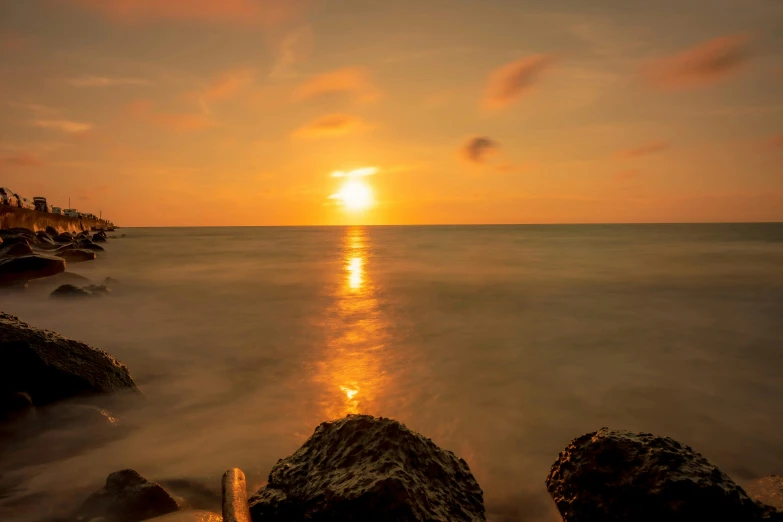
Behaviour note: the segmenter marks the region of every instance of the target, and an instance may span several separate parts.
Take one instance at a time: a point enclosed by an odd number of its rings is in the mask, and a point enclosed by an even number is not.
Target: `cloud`
[[[94,76],[83,76],[79,77],[66,79],[66,83],[76,87],[103,87],[127,85],[148,85],[152,84],[149,80],[137,78],[118,78]]]
[[[288,19],[301,9],[304,0],[126,0],[66,0],[71,4],[100,13],[114,21],[130,23],[149,23],[163,20],[208,22],[213,23],[228,23],[247,26],[259,25],[272,26]]]
[[[214,122],[203,114],[187,113],[172,113],[158,112],[155,108],[152,102],[145,100],[140,100],[129,105],[128,110],[133,117],[153,125],[176,132],[185,132],[202,130],[214,125]]]
[[[748,46],[748,36],[743,34],[737,34],[714,39],[695,46],[668,57],[660,58],[648,64],[644,72],[646,79],[651,86],[664,90],[674,90],[695,88],[713,84],[724,79],[737,72],[750,58]]]
[[[249,69],[238,69],[222,73],[214,78],[209,86],[202,95],[202,98],[207,101],[214,101],[232,98],[253,82],[254,78],[254,72]]]
[[[310,139],[337,137],[362,131],[370,128],[364,121],[359,118],[345,114],[337,113],[323,116],[316,119],[306,124],[293,132],[292,137]]]
[[[291,99],[295,101],[302,101],[331,94],[346,94],[354,97],[357,101],[368,102],[377,98],[379,93],[369,79],[365,69],[358,67],[346,67],[313,76],[295,89]]]
[[[69,120],[34,120],[31,125],[43,128],[54,130],[56,130],[67,133],[78,133],[88,131],[94,126],[89,123],[77,122]]]
[[[533,55],[504,65],[495,70],[489,75],[482,104],[486,109],[499,109],[509,105],[530,91],[540,80],[545,71],[551,67],[554,61],[554,57],[547,55]]]
[[[669,143],[661,141],[655,141],[630,149],[618,152],[615,156],[618,159],[628,159],[655,154],[666,150],[670,147]]]
[[[280,43],[277,52],[277,57],[275,65],[269,75],[272,78],[282,78],[291,74],[291,69],[293,65],[306,59],[310,54],[312,50],[314,38],[314,33],[311,25],[304,25],[286,34]]]
[[[486,137],[471,137],[459,149],[460,156],[469,163],[478,164],[485,163],[489,156],[496,151],[499,147],[498,143]]]
[[[33,156],[27,153],[19,153],[13,155],[2,157],[2,163],[11,166],[30,167],[40,166],[44,164],[39,160]]]
[[[40,115],[51,115],[59,112],[58,110],[50,107],[39,104],[28,103],[12,102],[7,102],[8,106],[19,109],[25,110]]]

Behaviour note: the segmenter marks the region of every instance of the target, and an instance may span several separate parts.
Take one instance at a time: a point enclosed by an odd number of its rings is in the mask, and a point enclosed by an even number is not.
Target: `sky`
[[[0,184],[26,197],[46,196],[51,204],[102,215],[122,226],[546,223],[783,221],[783,0],[544,0],[83,0],[0,0]]]

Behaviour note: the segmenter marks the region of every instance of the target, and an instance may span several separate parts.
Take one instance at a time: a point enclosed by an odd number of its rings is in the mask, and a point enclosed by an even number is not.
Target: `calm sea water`
[[[78,503],[112,471],[132,467],[151,479],[194,478],[218,489],[220,474],[231,465],[244,468],[254,486],[262,482],[276,460],[293,452],[322,421],[357,412],[396,418],[467,460],[483,488],[490,521],[551,521],[557,518],[543,483],[552,462],[573,437],[606,426],[672,436],[694,447],[740,482],[783,469],[783,224],[508,226],[436,227],[120,229],[99,261],[68,268],[98,281],[108,275],[121,281],[112,296],[82,303],[50,302],[45,286],[32,286],[25,295],[0,295],[0,310],[109,351],[128,365],[147,398],[120,418],[133,429],[123,438],[61,461],[23,466],[10,475],[20,488],[0,505],[22,521]],[[19,499],[42,492],[36,508],[19,508]],[[48,441],[29,441],[43,452],[58,443],[50,434]]]

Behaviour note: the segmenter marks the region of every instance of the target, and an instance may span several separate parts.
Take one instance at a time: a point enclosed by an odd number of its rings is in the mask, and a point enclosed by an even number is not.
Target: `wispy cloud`
[[[287,33],[280,42],[277,51],[277,58],[273,68],[269,75],[272,78],[283,78],[289,76],[294,65],[306,59],[310,54],[312,50],[314,38],[314,33],[311,25],[305,25]]]
[[[73,78],[66,79],[66,83],[75,87],[104,87],[130,85],[143,86],[152,84],[148,79],[136,78],[106,77],[102,76],[82,76]]]
[[[346,67],[317,75],[310,78],[295,89],[292,98],[296,102],[331,94],[345,94],[351,96],[359,102],[367,102],[375,100],[379,95],[379,91],[371,82],[365,69],[358,67]]]
[[[129,23],[144,23],[167,20],[193,21],[215,23],[228,23],[247,26],[256,25],[272,26],[288,19],[299,11],[304,5],[304,0],[131,0],[66,0],[74,5],[97,12],[115,21]]]
[[[482,164],[486,162],[491,154],[498,150],[499,144],[487,137],[472,137],[465,141],[458,151],[461,157],[466,161],[473,164]]]
[[[670,148],[670,144],[668,142],[660,141],[656,141],[647,143],[637,147],[621,151],[615,154],[615,159],[626,159],[633,158],[655,154],[662,152]]]
[[[485,109],[498,109],[508,106],[530,91],[540,80],[542,76],[554,63],[554,58],[550,55],[536,55],[512,62],[498,68],[489,75],[482,104]]]
[[[304,125],[292,133],[293,138],[303,138],[310,139],[338,137],[366,130],[371,127],[361,119],[351,115],[336,113],[338,114],[331,114],[320,117]]]
[[[658,59],[648,64],[644,71],[644,75],[649,83],[656,88],[668,90],[686,89],[700,87],[716,83],[739,71],[750,58],[748,34],[737,34],[714,39],[695,46],[668,57]]]
[[[38,159],[30,154],[26,153],[20,153],[16,154],[2,157],[2,163],[8,165],[12,166],[25,167],[34,167],[43,165],[43,163]]]
[[[89,123],[79,122],[68,120],[33,120],[32,125],[43,128],[69,133],[78,133],[88,131],[94,126]]]
[[[146,122],[153,125],[175,132],[185,132],[202,130],[215,125],[213,121],[205,115],[198,113],[177,113],[161,112],[157,111],[153,103],[146,100],[139,100],[129,105],[128,110],[132,117]]]
[[[31,103],[13,102],[7,102],[8,106],[14,108],[31,112],[40,115],[51,115],[59,112],[58,110],[44,105]]]
[[[331,173],[331,177],[340,178],[346,178],[363,177],[373,175],[378,172],[378,168],[374,167],[363,167],[348,171],[335,171]]]

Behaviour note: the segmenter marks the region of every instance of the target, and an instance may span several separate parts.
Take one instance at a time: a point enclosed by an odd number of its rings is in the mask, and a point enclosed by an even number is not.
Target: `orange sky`
[[[0,184],[30,198],[43,194],[53,203],[103,215],[124,226],[598,222],[783,221],[783,2],[767,0],[658,1],[506,0],[164,0],[0,0]],[[335,196],[346,181],[330,173],[374,166],[378,172],[360,179],[372,187],[375,205],[366,212],[349,212]]]

